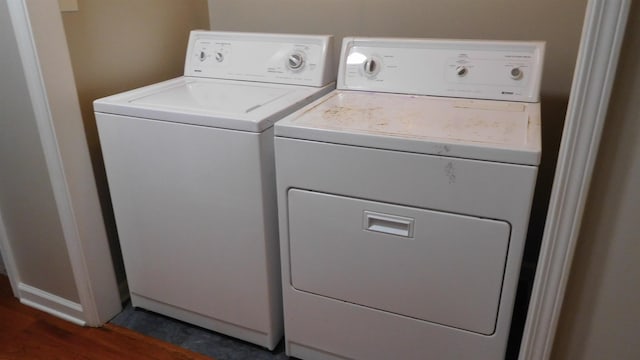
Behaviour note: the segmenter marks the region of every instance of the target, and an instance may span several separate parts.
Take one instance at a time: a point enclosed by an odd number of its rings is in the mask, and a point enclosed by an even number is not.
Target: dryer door
[[[494,333],[497,316],[511,227],[507,222],[423,209],[394,205],[302,190],[293,189],[288,192],[289,213],[291,285],[298,290],[319,295],[417,319],[488,335]]]

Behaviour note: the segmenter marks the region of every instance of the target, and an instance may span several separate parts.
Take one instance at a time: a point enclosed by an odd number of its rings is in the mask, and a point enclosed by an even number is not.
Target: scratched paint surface
[[[527,141],[527,132],[530,125],[530,118],[525,104],[495,101],[442,98],[350,91],[335,91],[334,95],[292,121],[295,125],[339,131],[367,133],[379,135],[429,139],[433,138],[450,139],[462,141],[511,145],[525,145]]]

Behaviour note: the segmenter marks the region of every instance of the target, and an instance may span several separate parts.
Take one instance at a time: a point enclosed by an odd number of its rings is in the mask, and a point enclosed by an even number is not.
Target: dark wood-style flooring
[[[98,359],[125,359],[156,360],[171,359],[194,360],[212,360],[210,358],[112,324],[108,324],[100,328],[81,327],[19,303],[12,293],[8,278],[0,273],[0,359]]]

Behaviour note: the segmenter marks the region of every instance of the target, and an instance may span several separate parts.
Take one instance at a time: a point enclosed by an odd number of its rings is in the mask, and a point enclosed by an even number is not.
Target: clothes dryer
[[[273,146],[273,123],[334,88],[335,73],[331,64],[332,36],[323,36],[193,31],[189,39],[184,76],[95,101],[96,118],[109,187],[133,306],[147,309],[273,349],[282,336],[282,310]]]
[[[275,125],[275,147],[287,354],[304,359],[504,359],[541,148],[539,90],[544,49],[541,42],[460,41],[421,39],[344,38],[336,90],[286,117]]]

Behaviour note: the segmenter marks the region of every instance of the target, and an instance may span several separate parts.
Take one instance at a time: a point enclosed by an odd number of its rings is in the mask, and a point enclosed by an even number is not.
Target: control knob
[[[365,60],[363,64],[363,69],[365,74],[369,77],[373,77],[379,73],[381,65],[380,60],[375,58],[370,58],[366,60]]]
[[[514,67],[510,70],[509,75],[510,77],[515,80],[520,80],[523,76],[523,71],[518,67]]]
[[[220,63],[221,62],[224,60],[224,54],[220,52],[216,52],[215,55],[215,57],[216,61]]]
[[[468,74],[468,69],[466,66],[460,65],[456,67],[455,71],[457,76],[462,77]]]
[[[290,70],[294,71],[298,71],[302,69],[304,65],[305,60],[303,54],[298,52],[294,52],[289,55],[287,61],[287,66]]]

